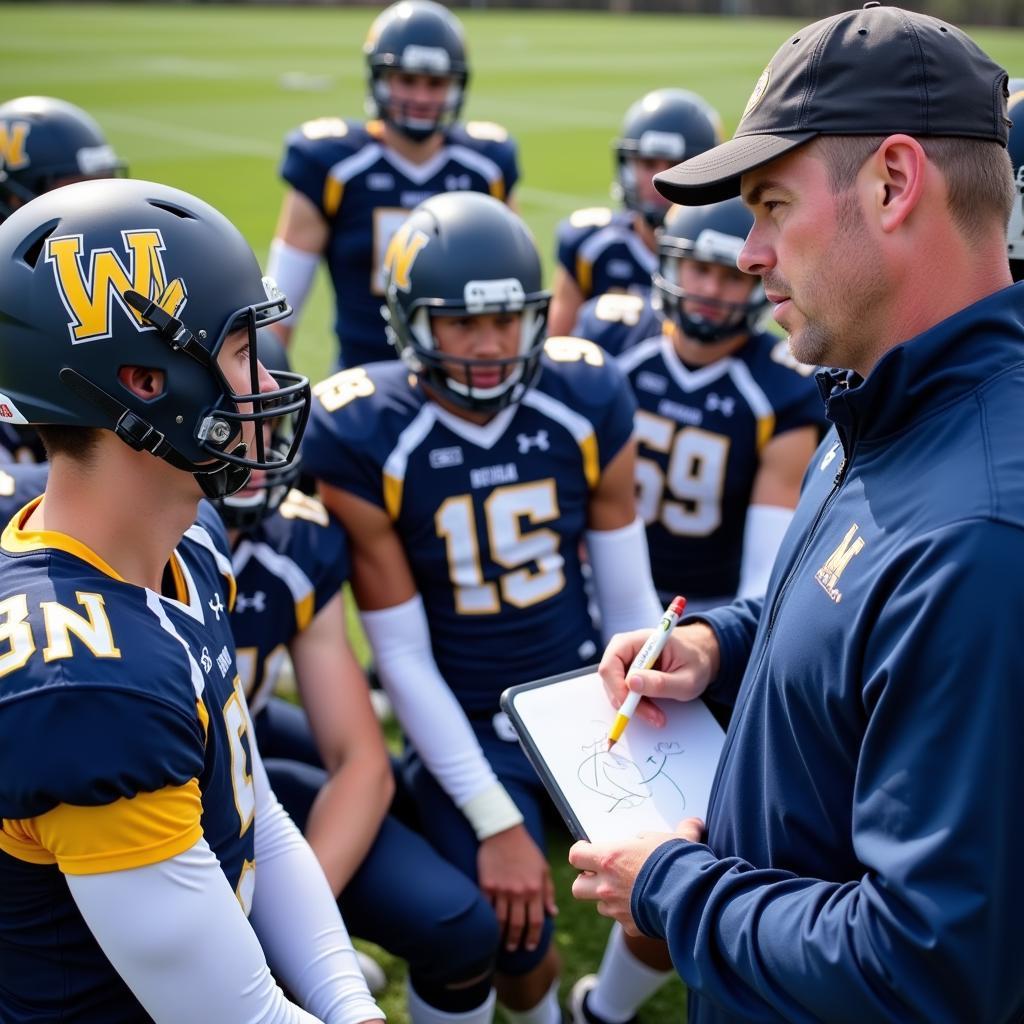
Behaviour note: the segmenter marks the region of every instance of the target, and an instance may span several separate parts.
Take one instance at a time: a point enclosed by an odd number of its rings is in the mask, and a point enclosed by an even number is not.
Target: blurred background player
[[[1007,244],[1011,272],[1014,282],[1024,280],[1024,78],[1009,79],[1009,94],[1008,116],[1012,123],[1009,133],[1007,147],[1017,186],[1017,197],[1008,223]]]
[[[737,257],[754,219],[739,198],[703,207],[672,207],[658,238],[659,266],[653,277],[658,303],[635,296],[605,296],[589,304],[576,330],[620,353],[617,364],[627,373],[639,405],[636,415],[638,508],[645,521],[655,584],[663,601],[683,593],[694,610],[764,592],[776,554],[795,507],[803,474],[817,445],[825,412],[810,370],[794,361],[784,340],[759,330],[767,305],[761,280],[737,269]],[[575,983],[570,1000],[571,1024],[624,1024],[672,973],[664,943],[627,936],[617,924],[612,930],[598,974],[584,976]],[[708,702],[721,719],[723,710]]]
[[[68,183],[95,178],[106,178],[126,174],[128,168],[117,156],[96,121],[82,109],[63,100],[40,96],[23,96],[0,104],[0,223],[15,210],[37,196]],[[0,399],[0,462],[43,462],[45,455],[35,430],[17,425],[6,416]]]
[[[365,988],[345,929],[316,859],[269,789],[239,684],[228,616],[235,586],[221,522],[201,498],[225,496],[244,484],[251,470],[276,470],[295,452],[268,453],[261,426],[271,415],[296,414],[296,442],[309,410],[309,386],[304,377],[268,374],[256,357],[256,328],[288,313],[287,299],[265,278],[241,234],[213,208],[186,193],[150,182],[117,180],[75,183],[30,201],[0,225],[0,374],[7,403],[41,431],[51,462],[45,493],[17,513],[0,537],[0,599],[10,636],[0,669],[0,947],[0,1018],[7,1021],[70,1019],[107,1024],[142,1020],[353,1024],[384,1019]],[[307,1008],[290,1002],[275,977]]]
[[[589,305],[575,329],[581,335],[620,353],[617,360],[628,376],[639,405],[636,420],[639,454],[637,465],[638,506],[646,524],[655,583],[662,598],[685,593],[691,609],[763,593],[776,552],[796,502],[803,473],[816,446],[824,413],[811,368],[795,363],[783,339],[761,331],[760,323],[768,308],[760,280],[737,269],[736,258],[754,219],[738,198],[704,207],[673,207],[658,238],[659,268],[653,277],[658,302],[631,296],[606,296]]]
[[[432,0],[402,0],[385,9],[373,22],[364,49],[367,65],[369,122],[331,117],[310,121],[289,136],[280,174],[288,186],[272,247],[268,271],[289,294],[296,314],[278,329],[286,345],[311,285],[320,258],[326,259],[336,301],[335,327],[340,347],[339,366],[353,366],[397,355],[387,342],[381,308],[383,301],[383,259],[392,235],[412,207],[429,196],[451,190],[480,191],[509,202],[519,175],[515,143],[503,128],[490,122],[458,123],[470,73],[462,26],[452,13]]]
[[[537,247],[522,221],[498,200],[472,192],[435,196],[417,208],[394,237],[386,262],[389,323],[403,360],[344,371],[316,386],[311,431],[302,450],[307,469],[320,480],[323,502],[342,520],[351,538],[354,588],[378,671],[409,742],[403,772],[432,843],[480,887],[496,909],[502,936],[495,987],[514,1024],[558,1024],[558,960],[551,938],[554,893],[544,851],[545,792],[498,707],[505,686],[593,663],[601,637],[589,616],[579,552],[585,539],[606,634],[657,620],[660,610],[648,575],[645,535],[634,506],[633,400],[623,376],[591,342],[561,338],[544,346],[547,299]]]
[[[409,965],[409,1013],[412,1024],[441,1024],[466,1011],[478,1011],[470,1020],[489,1021],[493,1007],[492,975],[499,934],[494,914],[473,882],[442,858],[425,840],[389,813],[395,786],[390,759],[370,701],[367,681],[347,641],[342,586],[349,574],[347,539],[343,529],[318,500],[292,488],[301,471],[298,458],[275,471],[254,472],[245,489],[216,503],[228,530],[238,594],[230,619],[237,646],[237,660],[258,743],[274,792],[306,836],[321,865],[350,931],[405,959]],[[260,359],[270,370],[288,370],[287,356],[271,332],[263,329],[259,337]],[[302,707],[273,695],[286,656],[290,656]],[[289,449],[292,433],[290,418],[283,417],[274,423],[269,445],[275,452]],[[380,966],[359,952],[360,965],[371,989],[386,982]]]
[[[667,88],[651,91],[628,108],[619,137],[614,141],[615,176],[612,193],[624,205],[621,211],[603,207],[580,209],[557,226],[557,256],[548,330],[553,337],[568,334],[583,301],[608,292],[649,292],[656,264],[655,233],[670,205],[653,187],[653,174],[715,146],[720,138],[719,114],[701,96],[683,89]]]

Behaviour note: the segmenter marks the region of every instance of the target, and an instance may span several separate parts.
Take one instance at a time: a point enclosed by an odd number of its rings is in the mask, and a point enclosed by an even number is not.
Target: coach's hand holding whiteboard
[[[618,636],[602,663],[602,674],[608,658],[621,659],[618,671],[609,673],[614,684],[603,687],[597,672],[586,670],[509,688],[502,697],[502,707],[508,714],[523,747],[575,838],[594,841],[624,839],[642,832],[673,832],[683,819],[704,817],[724,734],[700,700],[641,701],[629,727],[612,750],[606,741],[614,710],[605,687],[620,706],[626,694],[626,670],[651,632],[647,630]],[[675,633],[666,647],[666,653],[675,650]],[[644,672],[644,687],[655,672]],[[673,668],[679,657],[669,654]]]

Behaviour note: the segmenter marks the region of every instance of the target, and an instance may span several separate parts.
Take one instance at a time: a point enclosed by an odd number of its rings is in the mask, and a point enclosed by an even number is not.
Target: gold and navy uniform
[[[13,515],[31,500],[44,492],[48,476],[49,468],[47,463],[19,464],[0,466],[0,527],[6,525]]]
[[[470,122],[447,129],[441,149],[426,164],[414,165],[382,143],[383,123],[324,118],[306,123],[289,135],[280,172],[283,179],[317,206],[330,229],[325,255],[336,298],[335,326],[340,346],[340,364],[349,367],[396,356],[386,339],[384,321],[379,310],[383,301],[383,259],[390,240],[411,209],[434,194],[456,190],[485,192],[505,201],[519,178],[516,144],[502,127],[489,122]]]
[[[230,619],[236,642],[239,672],[253,718],[257,717],[272,695],[287,646],[338,592],[350,574],[346,534],[318,500],[293,489],[275,513],[241,537],[231,555],[238,591]]]
[[[197,522],[187,531],[167,565],[165,595],[127,583],[92,551],[66,535],[20,528],[34,504],[12,519],[0,539],[0,856],[0,1021],[55,1021],[119,1024],[149,1019],[97,945],[71,896],[63,875],[106,873],[144,866],[175,857],[204,837],[246,912],[254,886],[254,798],[248,715],[238,678],[228,614],[235,592],[221,524],[213,508],[203,502]]]
[[[650,296],[607,293],[588,300],[579,308],[572,335],[593,341],[608,353],[617,357],[625,348],[662,333],[663,316],[652,306]]]
[[[557,261],[575,282],[585,298],[612,292],[648,293],[651,288],[651,277],[658,261],[635,230],[635,213],[627,210],[614,211],[605,207],[579,209],[558,225],[556,239]]]
[[[621,373],[593,344],[580,339],[558,338],[547,341],[539,379],[519,403],[499,412],[484,426],[454,416],[429,399],[416,379],[399,363],[383,363],[341,372],[318,385],[303,448],[304,465],[314,476],[385,509],[402,541],[427,613],[435,658],[443,676],[470,717],[497,713],[499,693],[508,685],[591,663],[599,651],[599,637],[588,613],[579,550],[586,524],[588,503],[605,467],[631,437],[634,402]]]
[[[737,352],[704,366],[690,368],[679,358],[665,324],[662,332],[625,349],[616,361],[629,378],[639,406],[636,414],[638,511],[646,523],[653,579],[661,595],[681,593],[693,600],[731,597],[738,588],[746,515],[763,448],[774,436],[809,425],[821,428],[825,412],[810,368],[795,362],[785,340],[766,334],[753,334]]]

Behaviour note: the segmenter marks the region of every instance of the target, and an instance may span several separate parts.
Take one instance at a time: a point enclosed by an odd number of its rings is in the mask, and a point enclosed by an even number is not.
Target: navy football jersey
[[[13,1022],[50,1020],[112,1024],[150,1020],[97,945],[71,896],[63,875],[100,873],[144,866],[176,856],[204,836],[246,912],[254,888],[254,808],[249,719],[237,674],[228,615],[235,589],[223,530],[216,512],[204,501],[197,521],[186,533],[166,566],[164,594],[127,583],[90,549],[64,534],[20,529],[32,506],[9,523],[0,540],[0,736],[0,996],[0,1021]]]
[[[48,476],[49,468],[47,463],[28,463],[0,466],[0,531],[5,527],[14,514],[31,500],[44,492]]]
[[[412,164],[382,143],[382,123],[325,118],[308,122],[289,135],[280,172],[285,181],[317,206],[330,226],[325,255],[336,298],[336,329],[341,351],[341,365],[352,366],[395,357],[395,350],[387,343],[380,308],[383,303],[383,258],[391,238],[413,207],[434,194],[457,190],[485,192],[505,201],[519,178],[516,145],[502,127],[488,122],[471,122],[448,129],[442,149],[423,165]]]
[[[579,209],[558,225],[556,238],[558,262],[575,282],[585,298],[609,292],[645,293],[650,291],[652,274],[656,268],[657,258],[635,231],[635,214],[628,210],[613,211],[604,207]]]
[[[580,307],[572,334],[593,341],[610,354],[616,356],[632,345],[661,333],[663,320],[661,314],[653,307],[651,296],[608,293],[588,300]]]
[[[599,636],[589,614],[580,561],[580,544],[586,525],[588,503],[605,467],[631,437],[634,402],[621,373],[592,342],[560,337],[547,342],[539,380],[520,401],[481,425],[461,419],[432,402],[402,364],[385,363],[344,371],[316,386],[312,417],[303,444],[303,463],[314,476],[387,510],[401,539],[426,610],[435,658],[446,681],[471,716],[496,712],[500,693],[507,685],[590,664],[599,652]]]
[[[17,426],[7,423],[0,422],[0,464],[13,463],[40,463],[46,461],[47,456],[39,435],[33,428]],[[4,405],[0,396],[0,417],[2,417]]]
[[[653,578],[660,595],[680,593],[695,600],[732,596],[738,587],[746,516],[762,448],[772,437],[800,427],[824,425],[824,409],[810,368],[797,363],[789,352],[787,341],[767,334],[753,335],[736,353],[695,369],[682,363],[670,338],[661,333],[626,349],[617,361],[631,382],[639,407],[636,415],[638,510],[646,523]]]
[[[230,620],[236,643],[239,672],[252,715],[256,717],[273,694],[283,657],[291,641],[311,622],[317,613],[335,596],[350,574],[346,533],[317,499],[293,489],[278,509],[254,530],[242,534],[231,556],[238,592]]]

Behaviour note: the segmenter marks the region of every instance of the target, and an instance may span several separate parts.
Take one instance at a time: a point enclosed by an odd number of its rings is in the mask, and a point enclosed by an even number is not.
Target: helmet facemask
[[[388,61],[371,62],[371,98],[369,114],[378,117],[414,142],[423,142],[437,133],[448,129],[459,117],[464,100],[466,80],[466,72],[452,73],[446,51],[441,49],[408,47],[407,50],[424,50],[433,54],[433,58],[424,62],[422,53],[415,64],[406,58],[399,64],[393,64]],[[447,77],[449,82],[446,98],[433,118],[417,117],[412,110],[413,103],[401,103],[393,98],[388,78],[391,71]],[[443,70],[436,69],[443,65]]]
[[[424,299],[413,303],[408,317],[397,302],[389,301],[389,328],[405,363],[435,390],[460,408],[480,412],[495,412],[519,401],[535,381],[540,369],[540,357],[546,335],[549,294],[544,292],[527,295],[518,278],[466,282],[464,302],[457,302],[440,299]],[[441,351],[433,327],[433,320],[442,317],[460,317],[517,312],[520,318],[518,351],[515,356],[493,359],[455,356]],[[485,388],[473,385],[474,371],[498,372],[498,382]],[[461,370],[463,379],[451,374],[453,367]]]
[[[683,260],[690,260],[715,264],[735,269],[744,240],[705,228],[695,241],[663,235],[659,239],[659,265],[652,278],[662,313],[690,339],[703,344],[712,344],[741,333],[750,334],[756,332],[768,306],[761,279],[754,279],[754,288],[745,302],[732,302],[712,297],[698,296],[685,291],[679,283]],[[712,320],[686,311],[686,302],[696,302],[722,312],[724,317]]]

